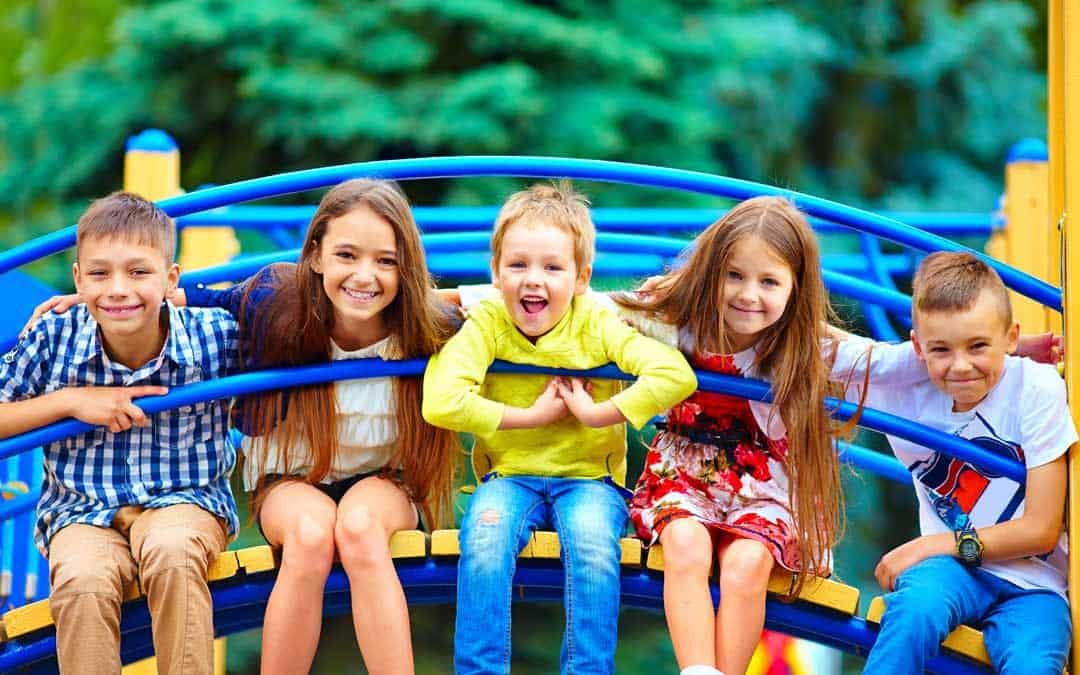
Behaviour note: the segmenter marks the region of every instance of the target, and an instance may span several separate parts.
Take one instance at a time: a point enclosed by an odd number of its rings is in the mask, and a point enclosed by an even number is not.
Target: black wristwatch
[[[963,518],[964,523],[962,528],[954,531],[957,555],[963,564],[970,567],[974,567],[981,564],[981,558],[984,547],[976,531],[967,518]]]

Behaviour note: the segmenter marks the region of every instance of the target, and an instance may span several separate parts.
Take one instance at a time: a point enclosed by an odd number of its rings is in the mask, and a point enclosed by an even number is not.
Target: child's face
[[[400,281],[398,251],[395,233],[389,223],[365,206],[330,220],[312,265],[313,270],[322,275],[323,289],[333,306],[335,320],[332,335],[344,349],[360,348],[385,337],[387,331],[382,313],[393,301],[398,293]]]
[[[773,250],[767,243],[757,236],[750,236],[738,241],[733,245],[724,282],[721,303],[726,336],[733,350],[740,351],[753,345],[763,331],[778,321],[783,314],[793,289],[793,279],[791,269]]]
[[[155,247],[126,241],[98,237],[85,239],[79,243],[77,261],[71,267],[76,288],[106,337],[154,341],[160,338],[159,316],[162,303],[175,291],[179,276],[179,266],[167,262],[160,250]]]
[[[497,263],[493,261],[492,274],[495,287],[500,290],[505,304],[517,328],[527,337],[534,340],[550,331],[568,311],[573,297],[586,291],[591,273],[591,266],[579,270],[575,262],[575,243],[571,233],[552,225],[519,223],[508,228],[504,235],[501,256]]]
[[[969,411],[980,403],[1001,378],[1004,368],[1006,355],[1015,350],[1019,331],[1018,324],[1006,325],[1000,307],[992,292],[984,289],[974,305],[966,311],[952,312],[940,311],[918,312],[916,318],[917,327],[910,332],[916,352],[926,363],[931,381],[954,400],[954,412]]]

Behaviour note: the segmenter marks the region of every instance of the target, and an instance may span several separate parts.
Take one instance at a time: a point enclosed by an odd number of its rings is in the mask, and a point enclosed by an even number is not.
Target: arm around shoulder
[[[624,323],[611,312],[610,319],[605,318],[602,333],[608,342],[609,355],[620,369],[638,377],[633,385],[613,397],[611,401],[635,428],[641,428],[655,415],[680,402],[691,394],[697,387],[696,375],[680,351],[651,338],[645,337]]]

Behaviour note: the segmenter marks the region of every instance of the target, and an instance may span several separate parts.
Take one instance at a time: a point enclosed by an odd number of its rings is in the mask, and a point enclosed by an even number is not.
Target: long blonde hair
[[[808,574],[827,569],[831,550],[843,530],[843,502],[838,461],[830,436],[849,432],[855,421],[835,429],[824,404],[829,382],[829,370],[821,354],[827,339],[826,323],[834,316],[821,278],[818,242],[804,215],[790,201],[777,197],[758,197],[742,201],[697,237],[682,265],[664,275],[653,298],[620,297],[619,303],[634,309],[643,310],[689,331],[695,352],[731,352],[731,345],[718,304],[723,296],[728,267],[734,246],[747,237],[756,236],[792,271],[793,289],[781,317],[762,332],[755,345],[757,372],[771,382],[775,405],[788,432],[787,468],[790,502],[802,564],[793,592],[797,592]]]
[[[331,333],[334,323],[334,308],[323,287],[321,275],[312,269],[330,221],[357,209],[368,208],[393,228],[398,249],[399,291],[382,313],[397,350],[393,358],[429,357],[453,335],[455,310],[438,299],[426,263],[419,232],[405,196],[391,182],[358,178],[337,185],[323,197],[309,225],[299,263],[274,265],[268,282],[272,291],[265,303],[249,303],[249,296],[258,289],[254,284],[246,290],[240,320],[245,339],[242,344],[244,362],[270,366],[290,366],[326,362],[331,351]],[[256,437],[256,456],[269,463],[270,447],[277,447],[279,466],[289,467],[288,451],[303,441],[310,450],[314,466],[302,480],[314,484],[325,478],[339,450],[335,389],[333,382],[250,396],[238,402],[235,411],[247,427],[259,430],[265,435]],[[458,443],[456,434],[427,424],[421,414],[421,377],[394,378],[398,440],[391,466],[401,466],[403,487],[424,511],[429,524],[436,525],[449,515],[449,503]]]

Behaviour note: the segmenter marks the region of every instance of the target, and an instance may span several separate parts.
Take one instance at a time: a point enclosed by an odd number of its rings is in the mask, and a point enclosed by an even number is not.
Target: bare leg
[[[714,610],[708,580],[713,558],[711,537],[704,525],[690,518],[680,518],[669,523],[663,530],[660,537],[664,556],[664,599],[665,613],[678,665],[681,669],[691,665],[714,665],[717,652],[714,643]]]
[[[337,507],[330,498],[313,486],[298,481],[290,481],[273,487],[264,500],[259,520],[270,543],[282,547],[282,563],[265,612],[262,641],[261,670],[262,675],[309,672],[315,655],[321,630],[324,588],[334,559],[334,525]]]
[[[764,627],[766,592],[774,560],[768,549],[758,541],[747,539],[736,539],[719,549],[718,556],[720,563],[720,591],[721,599],[716,625],[716,657],[719,669],[728,675],[742,675],[747,669]]]
[[[337,549],[350,583],[354,629],[366,668],[371,675],[412,674],[414,669],[409,615],[405,596],[392,561],[389,548],[389,537],[396,531],[414,528],[417,523],[417,514],[414,506],[405,493],[392,481],[372,476],[359,482],[351,488],[340,502],[335,534]]]

